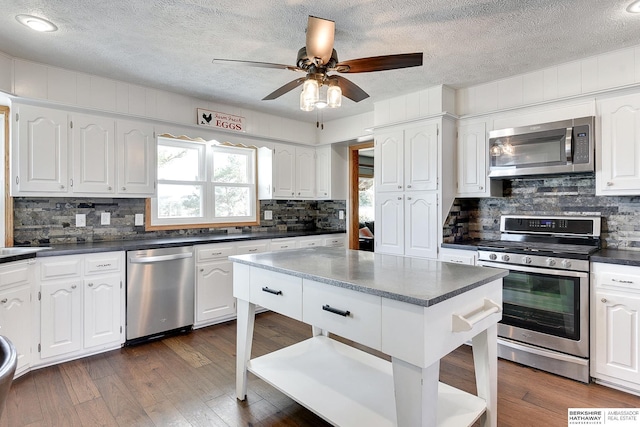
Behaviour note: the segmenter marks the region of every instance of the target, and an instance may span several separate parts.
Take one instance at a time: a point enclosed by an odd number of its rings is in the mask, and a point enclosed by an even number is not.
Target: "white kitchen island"
[[[335,248],[316,248],[229,257],[234,263],[234,295],[238,301],[237,350],[237,398],[246,399],[247,372],[251,372],[334,425],[343,426],[469,426],[482,416],[485,426],[496,426],[497,380],[497,322],[501,319],[502,279],[508,271]],[[251,360],[251,350],[256,305],[312,325],[313,338]],[[478,396],[472,395],[439,382],[439,360],[468,340],[472,341]],[[330,332],[390,355],[391,363],[330,338]]]

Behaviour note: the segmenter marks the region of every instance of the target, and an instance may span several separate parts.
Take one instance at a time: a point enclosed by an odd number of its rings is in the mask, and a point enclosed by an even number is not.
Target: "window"
[[[151,211],[151,229],[186,228],[243,225],[257,225],[257,213],[256,149],[224,143],[165,138],[159,137],[157,147],[157,172],[158,184],[156,197],[150,199]]]

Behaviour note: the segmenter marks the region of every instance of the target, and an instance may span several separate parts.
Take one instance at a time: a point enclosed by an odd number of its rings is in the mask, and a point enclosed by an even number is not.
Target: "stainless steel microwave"
[[[579,118],[537,125],[491,131],[489,135],[490,178],[508,178],[531,175],[582,173],[594,172],[595,168],[594,155],[594,117]]]

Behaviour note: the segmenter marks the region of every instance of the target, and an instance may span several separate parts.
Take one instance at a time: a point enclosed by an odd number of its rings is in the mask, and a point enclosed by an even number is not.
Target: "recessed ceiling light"
[[[52,32],[58,29],[56,25],[49,21],[45,19],[30,15],[22,14],[16,16],[16,20],[22,24],[34,30],[42,32]]]
[[[637,1],[633,1],[627,8],[627,12],[632,13],[640,13],[640,0],[635,0]]]

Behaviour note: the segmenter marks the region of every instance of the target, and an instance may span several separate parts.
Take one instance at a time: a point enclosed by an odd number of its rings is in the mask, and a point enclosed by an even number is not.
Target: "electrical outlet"
[[[110,225],[110,213],[108,212],[105,212],[101,213],[101,225]]]
[[[342,220],[344,219],[344,212],[345,211],[341,210],[339,212],[339,219]]]
[[[135,226],[143,226],[144,224],[144,214],[135,214],[135,223],[134,221]]]
[[[76,214],[75,219],[75,226],[78,227],[85,227],[86,225],[86,214]]]
[[[268,210],[265,210],[264,213],[264,219],[267,220],[272,220],[272,211]]]

